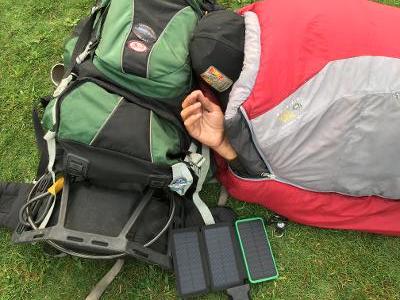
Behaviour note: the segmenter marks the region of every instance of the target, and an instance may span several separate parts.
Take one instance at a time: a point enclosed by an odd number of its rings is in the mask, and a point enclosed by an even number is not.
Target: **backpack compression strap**
[[[115,278],[121,271],[124,264],[124,259],[118,259],[110,270],[96,285],[85,299],[86,300],[99,300],[105,291]]]
[[[208,206],[203,201],[200,197],[199,193],[201,192],[203,185],[206,179],[211,165],[210,158],[210,150],[208,146],[202,145],[202,154],[204,161],[200,168],[198,175],[198,180],[197,184],[196,189],[193,195],[193,201],[195,205],[199,211],[206,225],[216,224],[214,218]]]
[[[63,78],[59,84],[54,92],[53,97],[57,97],[61,95],[66,88],[73,80],[76,75],[77,66],[81,64],[89,55],[93,51],[97,45],[99,41],[99,37],[97,36],[93,37],[93,29],[95,25],[99,15],[101,16],[106,10],[108,1],[100,1],[97,5],[92,8],[91,13],[83,27],[76,44],[72,54],[70,66],[66,70]]]

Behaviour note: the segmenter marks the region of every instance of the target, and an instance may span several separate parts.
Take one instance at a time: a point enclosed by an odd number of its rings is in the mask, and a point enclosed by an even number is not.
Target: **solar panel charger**
[[[172,238],[172,253],[177,285],[178,294],[183,298],[189,297],[209,292],[226,290],[231,299],[238,300],[250,299],[249,294],[250,286],[244,282],[248,278],[251,283],[257,283],[277,278],[278,274],[262,218],[253,218],[237,221],[234,226],[230,223],[221,223],[200,228],[181,229],[173,231]]]

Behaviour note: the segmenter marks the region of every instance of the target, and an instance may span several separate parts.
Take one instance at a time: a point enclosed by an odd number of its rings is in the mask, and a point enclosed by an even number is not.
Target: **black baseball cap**
[[[192,62],[192,66],[197,76],[203,79],[212,89],[219,99],[224,112],[229,99],[229,94],[232,88],[233,83],[238,79],[242,70],[244,57],[245,25],[243,17],[229,10],[218,10],[209,13],[202,18],[196,28],[190,46],[190,53]]]

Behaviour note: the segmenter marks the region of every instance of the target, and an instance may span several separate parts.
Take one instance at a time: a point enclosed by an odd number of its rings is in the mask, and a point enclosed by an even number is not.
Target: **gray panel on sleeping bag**
[[[250,121],[253,138],[264,159],[277,180],[309,190],[325,192],[336,192],[348,195],[359,196],[376,195],[393,199],[400,199],[400,59],[384,57],[357,57],[331,62],[320,72],[274,109]]]

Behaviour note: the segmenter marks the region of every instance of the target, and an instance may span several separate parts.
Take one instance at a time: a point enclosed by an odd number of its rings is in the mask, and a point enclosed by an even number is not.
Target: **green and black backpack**
[[[105,258],[114,258],[128,255],[158,264],[166,268],[171,268],[168,239],[168,232],[174,228],[187,226],[198,216],[206,223],[214,223],[213,216],[198,195],[210,167],[209,150],[194,143],[187,134],[179,116],[181,103],[185,96],[192,91],[194,82],[189,57],[189,43],[196,25],[206,10],[214,9],[213,1],[189,0],[102,0],[93,8],[90,16],[79,23],[71,39],[66,42],[64,57],[64,73],[53,95],[42,101],[45,107],[41,123],[37,115],[34,116],[37,141],[42,153],[37,182],[20,216],[25,220],[17,230],[14,239],[18,242],[46,241],[61,251],[82,257]],[[57,187],[45,193],[51,198],[44,198],[40,193],[48,184],[61,185],[63,180],[63,190],[57,194]],[[42,199],[45,209],[36,207]]]

